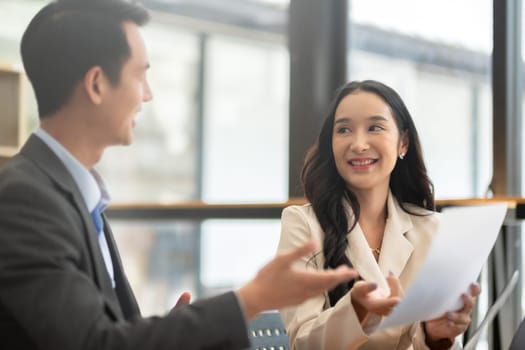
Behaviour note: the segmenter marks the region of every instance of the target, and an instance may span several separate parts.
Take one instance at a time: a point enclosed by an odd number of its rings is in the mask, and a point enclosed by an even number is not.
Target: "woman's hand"
[[[476,298],[480,293],[480,286],[476,283],[471,283],[469,290],[469,296],[465,293],[460,296],[463,302],[463,307],[455,312],[448,312],[439,318],[424,322],[424,329],[425,331],[427,344],[438,341],[442,339],[452,339],[466,331],[471,322],[471,315],[475,302]]]
[[[377,288],[377,283],[362,281],[357,281],[352,288],[350,295],[352,303],[360,322],[364,320],[368,313],[372,313],[378,315],[385,316],[389,314],[394,306],[397,305],[403,294],[403,291],[399,281],[391,272],[387,278],[387,282],[390,288],[390,295],[388,295],[383,291]]]

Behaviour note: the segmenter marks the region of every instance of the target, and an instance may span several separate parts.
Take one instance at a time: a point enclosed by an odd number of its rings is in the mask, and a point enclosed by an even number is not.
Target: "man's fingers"
[[[187,305],[190,303],[191,299],[191,293],[187,291],[184,291],[178,299],[174,307],[170,310],[169,314],[170,314],[174,313],[179,306]]]
[[[331,271],[331,273],[339,279],[339,278],[343,279],[348,277],[348,279],[354,279],[358,277],[359,273],[354,269],[344,265],[342,265]]]
[[[326,270],[322,271],[320,276],[322,280],[324,280],[324,284],[329,283],[333,285],[333,286],[337,285],[342,282],[357,278],[359,274],[357,271],[347,266],[342,265],[337,268],[333,270]]]
[[[186,305],[190,303],[191,299],[191,293],[187,291],[186,291],[184,292],[183,292],[177,301],[175,305],[175,307],[182,305]]]
[[[302,246],[292,250],[288,252],[283,253],[278,256],[280,262],[286,265],[292,264],[293,262],[306,255],[310,253],[314,252],[317,247],[315,241],[311,240]]]
[[[311,271],[302,271],[296,270],[295,273],[300,274],[300,279],[304,288],[308,288],[312,291],[322,291],[330,289],[343,282],[345,282],[358,277],[358,271],[343,265],[333,270]]]

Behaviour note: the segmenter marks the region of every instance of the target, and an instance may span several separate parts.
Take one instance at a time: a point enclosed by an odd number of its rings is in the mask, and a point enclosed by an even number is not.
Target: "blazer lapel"
[[[377,283],[378,287],[385,291],[389,291],[389,288],[386,282],[385,276],[381,271],[374,257],[362,230],[357,222],[354,228],[347,236],[348,244],[346,253],[350,260],[353,266],[359,273],[362,279],[369,282],[373,282]],[[356,219],[355,218],[352,210],[349,204],[345,200],[344,204],[349,223]]]
[[[395,276],[399,277],[407,263],[414,249],[413,244],[404,236],[412,227],[412,222],[409,214],[403,210],[390,192],[387,201],[388,215],[379,258],[379,268],[385,277],[391,271]]]
[[[362,230],[357,223],[353,230],[347,235],[348,242],[347,255],[355,269],[359,272],[361,278],[368,282],[373,282],[377,283],[378,287],[385,291],[389,291],[389,288],[386,282],[385,276],[380,269],[374,257]]]
[[[81,214],[86,232],[86,240],[89,252],[93,263],[95,267],[95,281],[101,292],[107,297],[109,309],[117,319],[122,319],[123,317],[118,299],[115,291],[112,285],[101,251],[98,239],[98,233],[82,198],[80,193],[74,194],[75,202]]]
[[[405,233],[412,228],[412,224],[409,214],[403,211],[390,192],[387,199],[388,216],[385,228],[379,261],[376,261],[367,242],[363,232],[358,223],[347,237],[349,244],[347,250],[347,254],[352,264],[357,270],[362,278],[367,281],[377,283],[379,288],[389,292],[389,288],[386,282],[386,277],[390,271],[399,277],[412,253],[413,249],[413,245],[405,238]],[[350,221],[354,220],[353,213],[349,205],[345,202],[346,211]]]
[[[70,173],[62,162],[47,145],[37,136],[31,135],[26,143],[20,152],[24,156],[34,161],[36,165],[44,171],[61,191],[63,191],[80,214],[84,226],[85,238],[86,243],[94,269],[92,272],[94,281],[102,293],[112,302],[107,304],[110,310],[116,318],[122,318],[122,314],[118,305],[118,301],[115,292],[112,287],[99,246],[98,239],[98,234],[78,187]]]

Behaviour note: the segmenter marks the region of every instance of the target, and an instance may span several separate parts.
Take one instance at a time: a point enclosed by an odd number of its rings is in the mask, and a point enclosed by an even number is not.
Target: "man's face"
[[[131,52],[130,56],[121,69],[119,82],[115,86],[111,85],[105,99],[104,105],[105,111],[104,115],[107,119],[103,122],[107,127],[105,132],[107,139],[107,145],[129,145],[133,139],[133,129],[136,123],[136,118],[142,107],[142,103],[152,100],[152,94],[146,76],[146,72],[149,66],[145,45],[138,26],[131,22],[126,22],[122,25],[126,35]]]

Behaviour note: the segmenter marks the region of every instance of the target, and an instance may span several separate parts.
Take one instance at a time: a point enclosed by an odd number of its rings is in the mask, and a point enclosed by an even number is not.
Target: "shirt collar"
[[[89,170],[85,167],[61,144],[42,128],[39,128],[33,133],[37,136],[47,145],[64,164],[65,166],[71,174],[84,200],[88,210],[90,213],[100,202],[104,208],[108,205],[111,199],[108,189],[99,173],[93,168]]]

